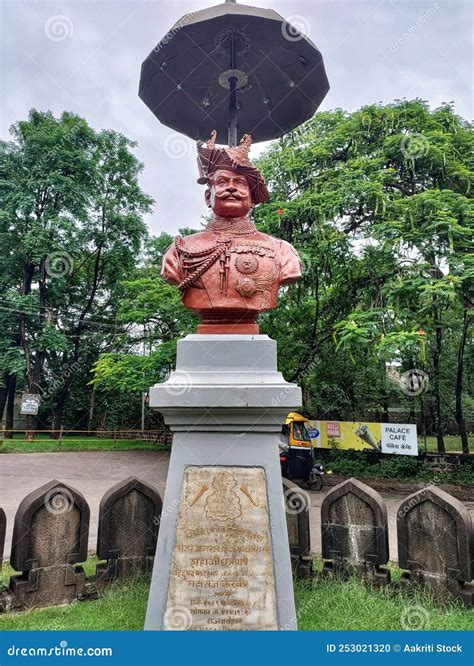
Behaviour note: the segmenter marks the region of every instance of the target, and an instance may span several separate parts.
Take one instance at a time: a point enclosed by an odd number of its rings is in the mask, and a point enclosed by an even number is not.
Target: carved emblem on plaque
[[[212,483],[213,492],[207,496],[205,507],[206,516],[210,519],[222,522],[228,521],[242,516],[242,509],[240,499],[234,489],[237,487],[237,482],[234,476],[227,472],[217,474]]]

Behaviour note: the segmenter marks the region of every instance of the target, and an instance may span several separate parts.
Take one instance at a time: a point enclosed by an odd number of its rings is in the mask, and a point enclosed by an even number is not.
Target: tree
[[[94,367],[94,375],[93,384],[96,389],[109,394],[114,391],[127,398],[127,402],[144,392],[154,383],[164,380],[175,364],[177,340],[193,330],[196,324],[196,319],[191,313],[183,308],[179,291],[161,279],[161,264],[164,253],[174,239],[164,232],[158,237],[151,240],[145,259],[145,265],[137,268],[128,280],[122,282],[123,292],[118,313],[119,322],[128,327],[128,333],[122,337],[114,350],[101,355]],[[181,233],[190,233],[190,230],[180,230]]]
[[[414,361],[426,366],[432,378],[429,394],[434,415],[439,450],[443,452],[446,415],[442,405],[442,367],[446,334],[453,333],[448,321],[458,314],[458,328],[467,317],[467,307],[459,308],[459,294],[466,295],[472,285],[472,269],[468,254],[472,236],[472,127],[456,115],[448,104],[431,113],[426,103],[399,101],[387,106],[371,105],[351,115],[340,110],[320,114],[273,145],[260,161],[274,194],[271,204],[260,208],[256,217],[268,230],[293,241],[304,257],[310,257],[303,283],[288,290],[290,303],[283,306],[301,345],[280,345],[299,361],[291,377],[297,379],[321,350],[321,344],[335,331],[337,344],[333,350],[333,363],[343,353],[350,353],[359,367],[362,358],[366,366],[397,358],[412,368]],[[468,438],[463,434],[462,391],[463,353],[458,354],[456,414],[465,451]],[[275,325],[273,314],[266,319]],[[466,346],[462,336],[460,349]],[[305,377],[312,381],[312,372]]]
[[[134,266],[147,233],[142,216],[151,209],[152,201],[139,187],[138,175],[142,167],[130,150],[135,144],[120,134],[109,131],[95,132],[82,118],[65,112],[58,120],[50,112],[44,113],[32,110],[28,120],[17,123],[12,129],[13,141],[0,143],[2,172],[0,191],[2,232],[8,237],[7,251],[1,259],[7,263],[9,277],[1,289],[9,308],[10,327],[14,332],[10,348],[20,350],[24,366],[25,386],[28,392],[46,396],[53,413],[53,428],[59,432],[66,398],[79,368],[84,337],[91,336],[90,322],[99,319],[101,326],[113,324],[116,291],[121,281]],[[18,353],[15,368],[10,361],[6,373],[19,375]],[[37,419],[28,416],[28,430],[33,431]]]
[[[420,99],[386,106],[368,106],[351,115],[340,110],[318,114],[309,122],[273,144],[259,161],[272,191],[272,202],[255,210],[255,219],[261,230],[285,238],[296,246],[303,260],[304,278],[297,284],[285,287],[277,308],[261,317],[262,330],[279,340],[279,364],[286,378],[302,385],[306,412],[313,416],[344,419],[375,418],[389,420],[390,406],[404,407],[413,417],[418,404],[431,408],[440,451],[444,446],[443,433],[455,416],[465,449],[468,445],[462,403],[472,404],[463,387],[465,359],[472,357],[467,332],[469,286],[472,275],[468,252],[473,219],[470,197],[472,129],[446,105],[432,113]],[[140,391],[166,375],[173,364],[176,339],[184,334],[193,323],[180,305],[178,292],[161,281],[158,275],[162,253],[172,238],[163,236],[155,240],[156,257],[125,284],[120,317],[135,328],[127,343],[115,353],[103,355],[95,367],[95,384],[103,388]],[[386,363],[400,362],[402,371],[417,367],[429,374],[431,382],[426,394],[412,397],[387,377]],[[144,335],[149,342],[147,355],[137,351]]]

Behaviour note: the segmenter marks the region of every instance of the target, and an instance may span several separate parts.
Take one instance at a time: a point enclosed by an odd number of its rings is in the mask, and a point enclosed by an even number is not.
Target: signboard
[[[314,447],[328,449],[378,451],[384,453],[394,453],[402,455],[418,455],[417,429],[415,424],[385,424],[373,422],[358,422],[322,421],[310,421],[306,426]]]
[[[383,453],[395,453],[403,455],[418,455],[417,430],[415,424],[381,424],[382,434],[381,441]]]
[[[31,394],[24,393],[22,396],[20,411],[20,414],[25,415],[37,415],[39,410],[40,400],[40,396],[36,394]]]

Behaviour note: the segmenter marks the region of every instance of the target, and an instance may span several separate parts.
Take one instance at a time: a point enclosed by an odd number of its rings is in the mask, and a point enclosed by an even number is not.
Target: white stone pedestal
[[[278,451],[279,433],[289,411],[301,404],[301,391],[296,385],[287,383],[277,369],[276,342],[263,335],[190,335],[178,342],[176,369],[165,383],[153,386],[150,391],[150,405],[162,413],[174,436],[146,620],[145,629],[179,629],[202,630],[229,629],[296,629],[291,567]]]

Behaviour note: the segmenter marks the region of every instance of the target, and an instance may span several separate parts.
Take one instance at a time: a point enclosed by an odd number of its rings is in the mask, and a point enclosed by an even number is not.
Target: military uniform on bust
[[[250,207],[269,200],[269,194],[261,174],[248,159],[251,138],[245,135],[239,148],[215,148],[214,135],[206,146],[198,143],[198,163],[200,174],[198,182],[207,184],[206,200],[213,209],[214,215],[204,231],[184,237],[178,236],[164,256],[162,275],[170,283],[179,285],[185,306],[199,314],[203,324],[197,328],[199,333],[223,332],[258,333],[258,325],[254,322],[259,313],[276,307],[279,287],[297,280],[301,275],[301,266],[296,250],[287,242],[259,232],[248,216]]]

